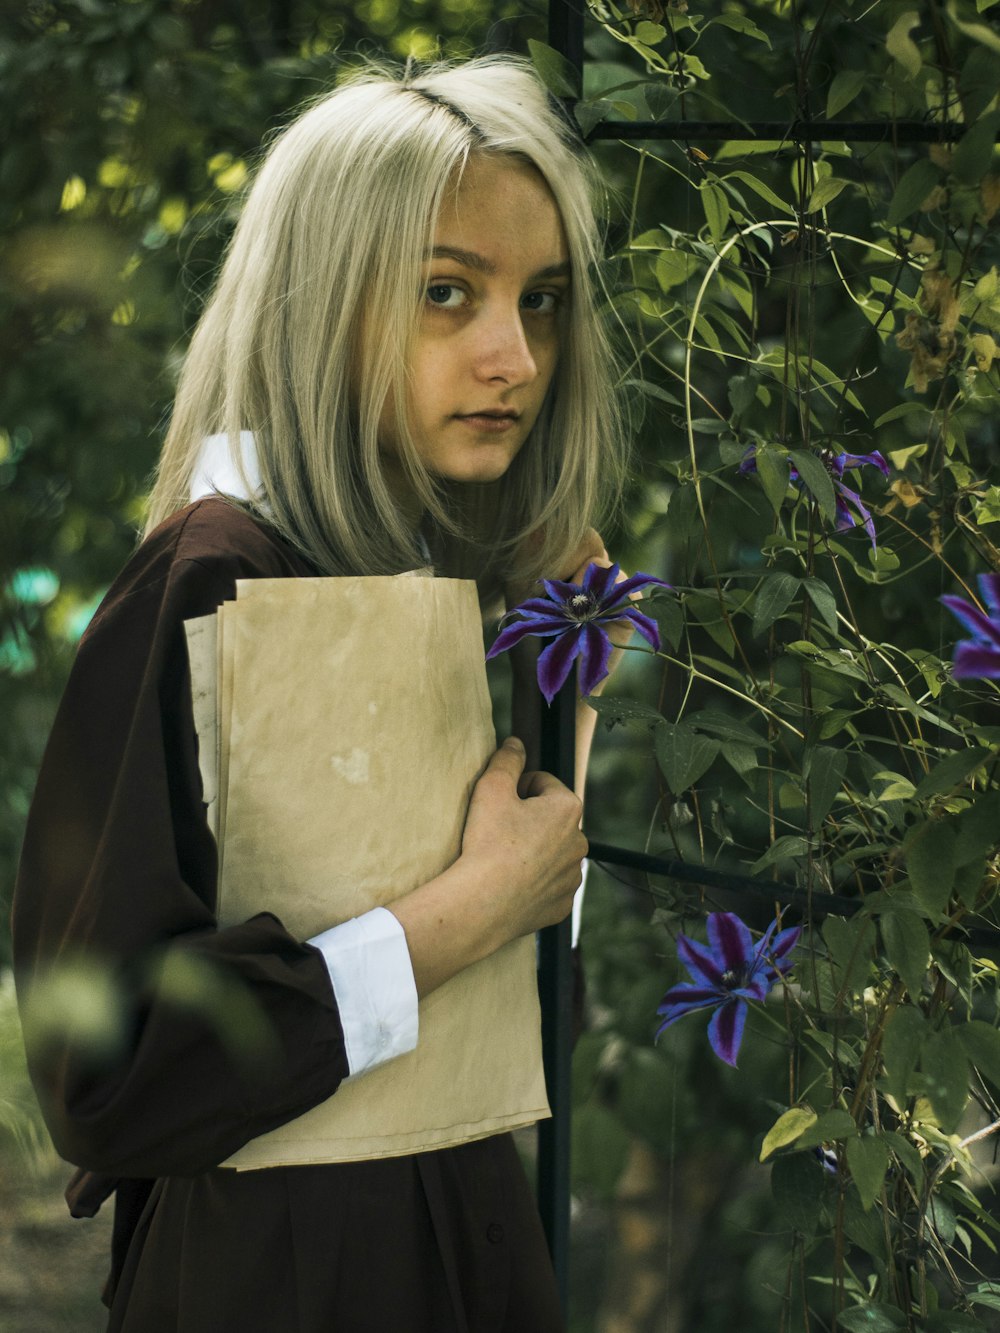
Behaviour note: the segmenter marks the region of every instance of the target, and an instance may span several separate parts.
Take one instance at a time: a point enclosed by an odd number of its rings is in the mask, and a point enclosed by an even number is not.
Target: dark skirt
[[[220,1168],[193,1178],[172,1177],[157,1182],[132,1238],[113,1302],[108,1333],[399,1333],[560,1333],[563,1328],[555,1282],[534,1200],[510,1135],[501,1135],[452,1149],[410,1157],[348,1164],[241,1172]]]

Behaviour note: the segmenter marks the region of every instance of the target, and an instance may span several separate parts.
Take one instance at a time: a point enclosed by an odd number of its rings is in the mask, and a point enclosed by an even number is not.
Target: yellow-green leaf
[[[807,1129],[817,1121],[817,1114],[808,1108],[793,1107],[781,1115],[765,1136],[761,1149],[759,1161],[763,1162],[778,1149],[795,1141]]]
[[[912,29],[920,25],[920,15],[915,11],[905,11],[897,20],[887,34],[886,45],[888,52],[904,69],[911,78],[915,78],[923,65],[918,47],[910,36]]]

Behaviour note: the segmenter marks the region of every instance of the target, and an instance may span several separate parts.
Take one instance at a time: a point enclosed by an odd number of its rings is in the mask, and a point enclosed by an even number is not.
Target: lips
[[[518,421],[520,414],[514,411],[487,410],[482,412],[465,414],[456,414],[455,420],[481,435],[499,435],[511,431]]]

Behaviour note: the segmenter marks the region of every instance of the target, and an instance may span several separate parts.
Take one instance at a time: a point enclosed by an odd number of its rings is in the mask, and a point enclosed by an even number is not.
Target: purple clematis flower
[[[607,675],[612,645],[605,626],[615,621],[628,620],[656,651],[661,644],[656,623],[630,605],[630,594],[649,585],[669,586],[663,580],[640,572],[618,583],[619,565],[604,568],[593,562],[587,568],[581,586],[558,580],[542,580],[546,596],[532,598],[511,609],[500,623],[517,614],[522,619],[502,629],[487,655],[487,661],[508,650],[527,636],[555,639],[539,655],[537,670],[538,683],[546,701],[550,703],[569,675],[573,662],[579,657],[579,683],[582,696],[588,696]]]
[[[1000,679],[1000,574],[980,574],[978,581],[982,597],[989,610],[989,614],[985,614],[969,601],[955,596],[942,596],[941,601],[973,635],[972,639],[959,641],[955,650],[953,673],[956,679],[977,678],[989,678]]]
[[[793,927],[774,934],[778,921],[773,922],[755,947],[748,927],[737,915],[726,912],[710,913],[707,919],[708,948],[682,935],[678,938],[678,956],[693,979],[693,983],[679,983],[666,993],[656,1012],[664,1017],[656,1036],[690,1012],[710,1008],[716,1010],[708,1026],[709,1042],[720,1059],[734,1067],[742,1040],[749,1000],[763,1001],[774,982],[788,971],[792,964],[788,956],[801,935],[801,927]]]
[[[869,536],[872,546],[876,547],[876,531],[871,514],[858,493],[849,488],[843,481],[844,470],[869,465],[877,467],[885,476],[889,476],[889,466],[878,450],[863,456],[846,452],[836,455],[829,451],[824,451],[818,456],[830,474],[835,490],[835,527],[838,532],[857,526],[859,519]],[[757,471],[756,446],[751,446],[741,462],[738,470],[740,475],[748,475]],[[801,479],[796,467],[790,466],[790,481],[801,485]]]

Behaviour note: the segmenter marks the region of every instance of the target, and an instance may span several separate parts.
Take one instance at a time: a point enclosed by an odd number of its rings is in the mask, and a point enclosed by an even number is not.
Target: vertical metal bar
[[[563,54],[582,76],[583,60],[584,8],[583,0],[550,0],[548,11],[548,44]]]
[[[538,1203],[551,1254],[564,1315],[568,1316],[570,1232],[570,1138],[573,975],[571,949],[571,921],[544,929],[539,936],[539,988],[541,1008],[543,1059],[551,1118],[538,1124]],[[575,671],[548,709],[542,703],[541,738],[541,767],[572,788],[574,783],[576,706]]]

